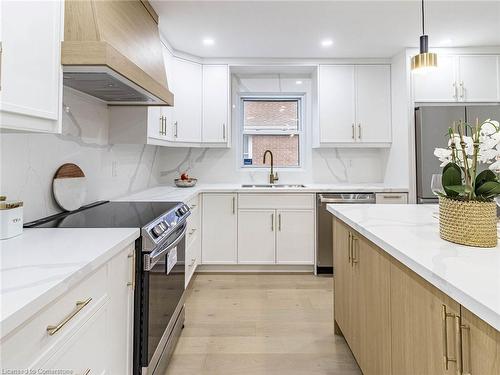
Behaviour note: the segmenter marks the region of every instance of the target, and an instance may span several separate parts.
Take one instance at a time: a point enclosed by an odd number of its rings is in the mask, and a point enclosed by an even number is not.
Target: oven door
[[[158,247],[148,254],[144,254],[143,263],[142,307],[141,328],[141,360],[142,374],[153,374],[156,368],[164,367],[165,363],[159,364],[160,360],[165,360],[164,352],[173,332],[184,303],[185,277],[185,234],[188,226],[184,223],[181,227],[174,232]]]

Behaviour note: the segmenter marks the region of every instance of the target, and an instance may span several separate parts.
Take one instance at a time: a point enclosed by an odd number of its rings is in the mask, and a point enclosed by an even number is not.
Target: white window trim
[[[298,130],[287,130],[277,126],[277,130],[283,130],[282,135],[288,135],[295,134],[299,136],[299,162],[297,166],[275,166],[274,170],[281,171],[299,171],[303,170],[304,164],[305,131],[306,127],[305,110],[305,95],[294,93],[289,94],[283,93],[267,93],[263,94],[253,93],[239,93],[238,98],[239,109],[238,126],[238,163],[240,170],[249,172],[256,171],[262,171],[269,168],[269,166],[244,165],[243,150],[244,152],[243,142],[244,134],[268,135],[281,135],[276,132],[270,131],[257,130],[254,132],[244,132],[244,108],[243,104],[244,100],[282,100],[298,100],[299,123]]]

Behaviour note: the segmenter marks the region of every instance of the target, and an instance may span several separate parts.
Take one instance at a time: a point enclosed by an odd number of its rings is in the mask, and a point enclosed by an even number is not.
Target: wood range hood
[[[62,43],[61,58],[63,69],[64,85],[102,100],[110,105],[164,105],[172,106],[174,97],[168,88],[162,49],[157,23],[158,17],[148,1],[135,0],[115,1],[85,0],[67,0],[65,4],[65,24],[64,39]]]

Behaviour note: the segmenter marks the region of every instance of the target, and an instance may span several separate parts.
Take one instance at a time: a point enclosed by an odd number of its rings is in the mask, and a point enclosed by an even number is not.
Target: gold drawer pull
[[[457,359],[455,358],[450,358],[448,355],[448,330],[447,319],[450,318],[454,318],[457,316],[456,315],[452,313],[448,313],[446,305],[442,304],[442,319],[443,353],[443,358],[445,369],[448,370],[449,368],[449,362],[453,362],[457,363]]]
[[[401,199],[402,197],[402,195],[383,195],[383,198],[386,199]]]
[[[83,301],[78,301],[77,300],[75,309],[67,316],[57,325],[55,326],[49,325],[46,330],[47,330],[47,333],[51,336],[55,334],[62,328],[77,314],[87,305],[92,301],[91,297]]]

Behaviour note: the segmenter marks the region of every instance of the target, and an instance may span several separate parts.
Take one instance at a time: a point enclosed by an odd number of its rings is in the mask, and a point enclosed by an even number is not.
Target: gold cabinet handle
[[[223,125],[223,140],[226,140],[226,125],[225,123],[221,124]]]
[[[232,213],[235,214],[236,212],[235,213],[236,209],[236,199],[234,196],[232,199]]]
[[[359,123],[358,126],[358,139],[361,139],[362,137],[361,127],[361,123]]]
[[[359,260],[355,253],[355,241],[357,244],[358,239],[353,234],[352,239],[352,257],[351,255],[352,260],[352,264],[353,266],[359,262]]]
[[[274,231],[274,213],[272,213],[271,216],[271,231],[275,232]]]
[[[445,369],[448,370],[449,368],[449,362],[457,362],[457,358],[450,358],[448,354],[448,328],[447,319],[450,318],[454,318],[455,314],[447,312],[447,307],[443,303],[442,308],[442,322],[443,354],[443,358]]]
[[[355,125],[356,124],[352,123],[352,139],[355,140]]]
[[[278,214],[278,230],[281,231],[282,227],[282,223],[281,214],[282,213]]]
[[[457,368],[456,370],[457,374],[462,374],[462,350],[461,329],[461,318],[458,314],[454,316],[455,324],[455,351]]]
[[[132,281],[128,282],[127,281],[127,286],[131,286],[133,290],[134,288],[135,290],[135,265],[136,267],[135,251],[133,253],[129,254],[128,255],[128,259],[133,258],[132,261]]]
[[[458,97],[457,90],[457,85],[455,81],[452,86],[453,86],[453,93],[452,97],[455,99],[459,98]]]
[[[457,359],[457,374],[466,375],[471,375],[471,368],[470,335],[470,327],[462,323],[462,318],[458,314],[455,318],[456,347]],[[468,335],[468,339],[466,343],[464,342],[463,337],[463,331],[467,331]],[[467,361],[465,361],[465,354],[467,357]],[[467,371],[465,368],[467,363]]]
[[[58,324],[54,326],[52,325],[47,326],[46,331],[47,329],[47,333],[51,336],[55,334],[61,329],[77,314],[86,306],[93,300],[90,296],[88,299],[76,302],[76,306],[74,310],[68,315]]]
[[[348,261],[350,265],[352,261],[352,234],[350,231],[348,234]]]

